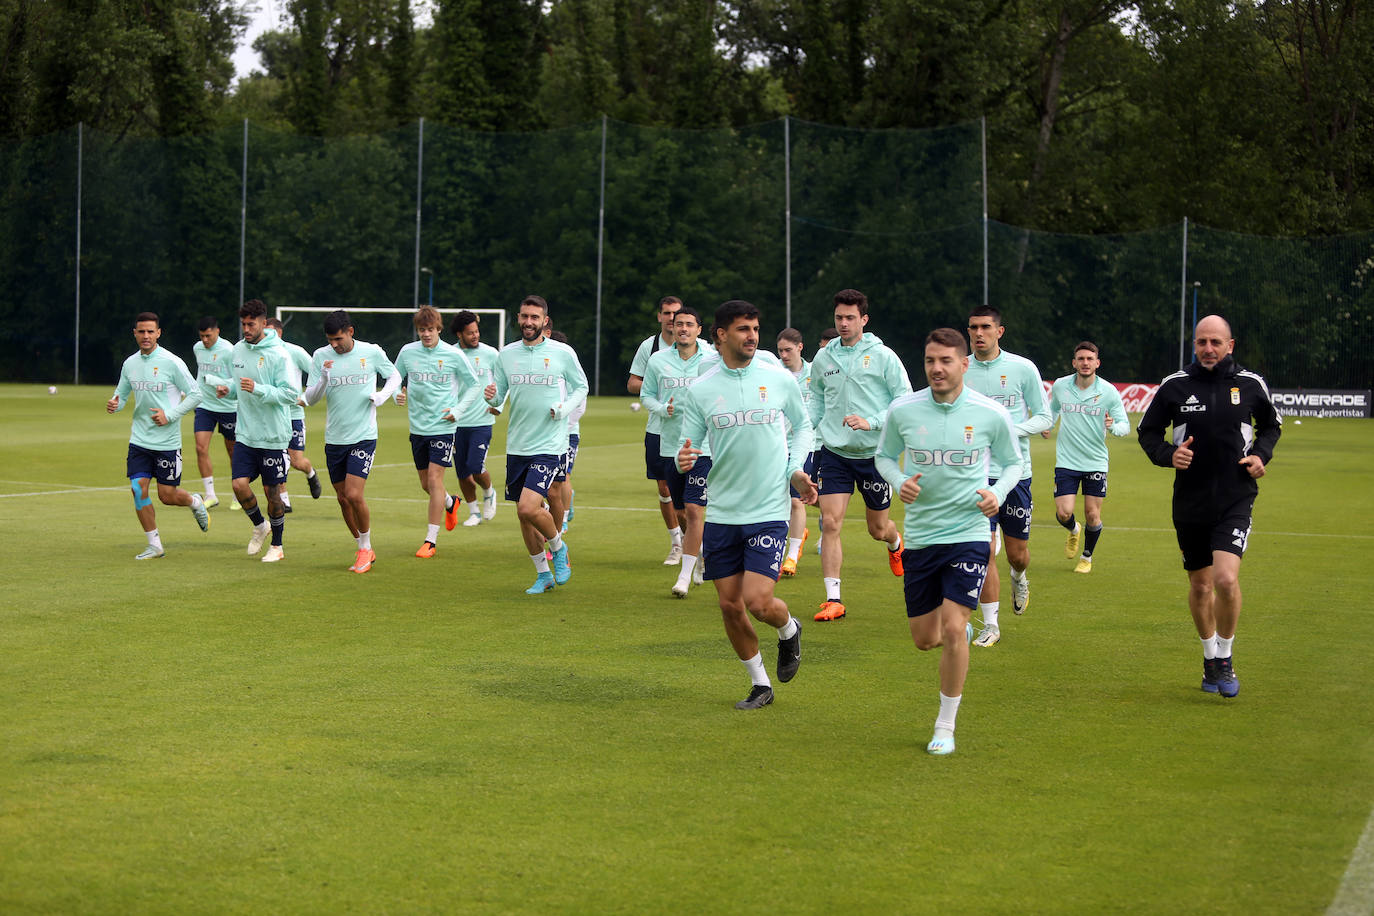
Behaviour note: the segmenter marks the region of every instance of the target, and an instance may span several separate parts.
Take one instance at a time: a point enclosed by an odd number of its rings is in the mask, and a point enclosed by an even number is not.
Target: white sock
[[[159,531],[156,527],[155,529],[145,532],[145,536],[150,547],[160,550],[163,549],[161,544]]]
[[[280,493],[280,497],[283,503],[287,507],[291,507],[291,502],[289,494],[284,491]]]
[[[541,552],[530,556],[537,573],[549,573],[550,571],[547,555]]]
[[[313,479],[317,476],[315,468],[314,469],[313,465],[306,479]]]
[[[681,545],[683,538],[682,528],[679,525],[669,530],[670,537],[673,544],[679,546]]]
[[[690,584],[694,567],[697,561],[697,557],[684,554],[681,561],[681,568],[677,583],[683,586]]]
[[[1218,657],[1218,638],[1215,632],[1212,636],[1200,639],[1202,646],[1204,658],[1206,660],[1214,659]]]
[[[426,541],[437,545],[437,541],[439,529],[439,525],[435,524],[429,524],[427,527]]]
[[[359,549],[371,550],[370,533],[370,528],[368,531],[360,532],[358,539],[358,543]]]
[[[1235,637],[1225,638],[1215,635],[1216,654],[1215,658],[1230,658],[1232,654],[1232,645]]]
[[[753,686],[771,687],[771,683],[768,677],[761,653],[756,653],[752,658],[742,661],[749,673]]]
[[[563,517],[562,522],[565,527],[568,523],[570,517],[571,507],[563,512]]]
[[[445,511],[451,511],[453,508],[457,498],[451,494],[445,493]]]
[[[216,498],[214,480],[213,476],[202,478],[203,487],[205,498],[212,499]]]
[[[495,500],[496,496],[496,490],[493,486],[493,488],[484,489],[484,498],[488,500]]]
[[[989,602],[985,603],[979,602],[979,610],[986,626],[998,626],[998,618],[1000,602]]]
[[[191,506],[193,509],[199,506],[203,506],[204,502],[202,498],[199,494],[191,494]]]
[[[779,639],[788,639],[795,635],[799,627],[795,618],[789,615],[788,622],[778,629],[778,635]]]
[[[901,534],[898,534],[893,541],[886,542],[889,552],[895,552],[900,549],[902,542]]]
[[[940,692],[940,711],[934,726],[937,733],[942,729],[946,730],[952,735],[955,729],[958,710],[961,700],[961,696],[949,697]]]
[[[788,537],[788,546],[787,559],[794,561],[798,560],[802,544],[802,539],[798,538]]]
[[[556,552],[564,548],[564,543],[561,534],[557,534],[547,542],[548,547],[551,552]]]
[[[836,578],[824,577],[824,585],[827,601],[840,601],[841,594],[840,589],[841,578]]]
[[[1020,582],[1024,580],[1026,575],[1024,570],[1019,571],[1014,568],[1009,567],[1010,575],[1013,582]]]

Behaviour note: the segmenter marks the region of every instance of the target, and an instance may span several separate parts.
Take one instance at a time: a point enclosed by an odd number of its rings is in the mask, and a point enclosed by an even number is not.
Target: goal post
[[[381,319],[374,325],[370,324],[361,335],[364,339],[376,343],[392,355],[405,343],[418,339],[410,320],[417,309],[399,307],[358,307],[343,309],[357,320],[357,316],[369,314],[388,316],[404,316],[405,320],[401,323],[390,317]],[[478,315],[486,329],[495,323],[498,351],[506,342],[507,310],[500,308],[472,308],[467,310]],[[313,313],[324,314],[340,310],[337,306],[277,306],[275,312],[278,319],[282,321],[284,328],[290,328],[290,316]],[[444,332],[448,333],[448,325],[454,315],[463,309],[438,309],[444,320]],[[311,340],[323,340],[323,332],[318,326],[311,330]],[[485,316],[492,316],[496,320],[489,323],[484,320]],[[301,345],[305,345],[301,340],[297,340]]]

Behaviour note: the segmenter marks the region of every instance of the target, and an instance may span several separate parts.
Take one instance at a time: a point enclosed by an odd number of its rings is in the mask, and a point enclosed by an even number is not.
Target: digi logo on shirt
[[[726,429],[734,427],[756,425],[771,425],[777,423],[782,414],[781,410],[777,408],[766,409],[758,408],[747,410],[741,410],[728,413],[713,414],[709,419],[712,427],[716,429]]]
[[[984,449],[959,449],[939,450],[911,449],[907,452],[914,463],[927,466],[973,467],[982,462]]]
[[[509,375],[509,384],[516,385],[555,386],[559,382],[560,377],[556,375],[550,375],[530,373],[521,373]]]

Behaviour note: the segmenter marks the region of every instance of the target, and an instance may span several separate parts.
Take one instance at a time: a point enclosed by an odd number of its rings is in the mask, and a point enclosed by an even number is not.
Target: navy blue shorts
[[[646,479],[661,480],[666,480],[667,467],[660,455],[660,447],[661,439],[660,434],[645,433],[645,457]]]
[[[851,495],[857,486],[866,507],[871,510],[881,510],[889,508],[891,501],[891,487],[878,472],[873,458],[859,459],[846,458],[823,447],[817,454],[816,469],[820,477],[819,492],[821,496],[839,494]]]
[[[702,546],[703,578],[709,580],[725,578],[747,571],[757,573],[777,581],[787,544],[788,522],[782,521],[740,525],[714,523],[707,521],[704,526]]]
[[[1010,537],[1029,541],[1033,506],[1031,491],[1031,478],[1023,478],[1009,493],[999,508],[997,515],[990,519],[990,532],[1001,526],[1004,537]],[[989,487],[997,482],[997,478],[989,478]]]
[[[430,436],[410,434],[410,442],[414,464],[417,470],[425,470],[432,464],[448,467],[452,466],[454,454],[453,434],[445,434]]]
[[[580,442],[580,434],[570,434],[568,450],[564,455],[558,475],[556,477],[557,480],[565,480],[571,476],[575,462]]]
[[[1185,571],[1193,571],[1213,566],[1213,551],[1227,552],[1243,557],[1251,528],[1254,496],[1247,496],[1224,510],[1214,524],[1181,523],[1175,519],[1176,536],[1182,555]]]
[[[507,455],[505,497],[507,501],[518,502],[523,490],[530,489],[546,497],[560,465],[560,456],[542,455],[529,456]]]
[[[810,452],[803,464],[802,468],[813,481],[815,481],[816,461],[817,452]],[[791,498],[800,499],[800,495],[793,486],[789,483],[789,493]]]
[[[494,428],[490,425],[471,427],[458,427],[453,434],[454,449],[453,466],[459,479],[475,476],[485,471],[485,463]]]
[[[1105,498],[1107,494],[1107,472],[1078,471],[1066,468],[1056,467],[1054,472],[1055,476],[1055,497],[1076,495],[1080,486],[1084,495]]]
[[[303,419],[291,419],[292,432],[288,447],[288,451],[304,451],[306,447],[306,437],[305,424]]]
[[[917,549],[907,549],[902,552],[904,595],[908,619],[931,613],[947,599],[968,608],[975,608],[987,573],[990,553],[989,543],[961,543],[949,545],[934,545]]]
[[[331,483],[338,484],[350,475],[366,479],[369,475],[375,455],[376,439],[362,441],[351,445],[325,445],[326,464]]]
[[[251,481],[261,476],[264,486],[279,486],[285,483],[289,466],[286,451],[282,449],[264,449],[239,444],[235,447],[231,462],[232,467],[231,474],[233,479],[245,479]]]
[[[711,465],[711,458],[707,456],[698,456],[691,470],[684,475],[670,459],[663,459],[669,462],[668,466],[670,475],[667,479],[668,488],[673,500],[674,509],[683,510],[687,503],[703,507],[707,505],[706,485]]]
[[[152,450],[130,443],[126,460],[126,476],[131,479],[144,478],[151,478],[162,484],[176,487],[180,484],[182,469],[181,449],[171,450]]]
[[[208,431],[213,433],[217,426],[225,441],[234,442],[235,436],[237,414],[212,411],[205,408],[197,407],[194,412],[194,433]]]

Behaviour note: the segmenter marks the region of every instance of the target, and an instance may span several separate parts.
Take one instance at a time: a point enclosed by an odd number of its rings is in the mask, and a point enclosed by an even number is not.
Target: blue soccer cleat
[[[1232,666],[1231,658],[1229,657],[1216,659],[1215,678],[1218,692],[1224,698],[1233,698],[1237,696],[1239,691],[1239,683]]]
[[[938,756],[945,756],[954,753],[955,749],[954,732],[938,727],[927,747],[927,753]]]
[[[546,592],[551,591],[555,588],[555,580],[553,576],[550,572],[545,571],[539,573],[533,585],[529,588],[525,590],[528,595],[538,595]]]
[[[559,550],[554,552],[552,556],[553,581],[560,586],[566,584],[571,578],[571,570],[569,562],[569,548],[565,543]]]

